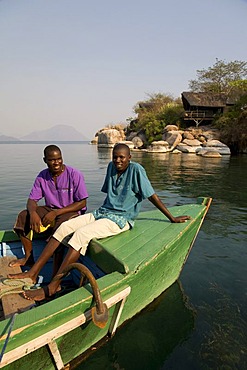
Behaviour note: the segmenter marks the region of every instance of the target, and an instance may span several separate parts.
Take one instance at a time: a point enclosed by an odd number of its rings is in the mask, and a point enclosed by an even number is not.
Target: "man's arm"
[[[53,210],[56,212],[56,216],[57,216],[70,212],[76,212],[86,207],[86,205],[87,199],[83,199],[83,200],[75,202],[63,208]]]
[[[31,230],[33,230],[38,233],[40,231],[41,221],[40,217],[39,216],[36,211],[38,206],[37,202],[29,198],[27,202],[27,206],[26,206],[30,216],[30,226]]]
[[[42,224],[45,226],[49,225],[57,216],[71,212],[76,212],[86,207],[86,203],[87,201],[88,200],[84,199],[83,200],[75,202],[65,207],[57,209],[55,209],[45,215],[45,216],[42,220]]]
[[[180,223],[185,222],[185,221],[190,219],[190,216],[182,216],[174,217],[169,211],[164,204],[160,199],[157,194],[153,194],[152,196],[147,199],[155,206],[173,223]]]

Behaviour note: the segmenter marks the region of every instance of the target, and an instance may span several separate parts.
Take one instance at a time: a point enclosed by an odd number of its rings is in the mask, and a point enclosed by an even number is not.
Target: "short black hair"
[[[129,156],[130,154],[130,149],[128,145],[123,143],[117,143],[113,148],[113,152],[118,149],[122,150],[121,149],[125,150],[128,154]]]
[[[60,152],[61,154],[61,150],[58,146],[51,144],[52,145],[48,145],[46,148],[45,146],[44,153],[44,154],[45,159],[48,155],[48,153],[56,151],[56,152]]]

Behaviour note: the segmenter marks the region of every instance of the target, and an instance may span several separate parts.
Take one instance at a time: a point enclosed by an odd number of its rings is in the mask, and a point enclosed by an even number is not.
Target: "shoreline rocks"
[[[157,153],[191,153],[205,157],[213,158],[231,154],[230,148],[219,140],[220,132],[216,129],[209,126],[191,127],[181,130],[175,125],[167,125],[164,129],[162,140],[154,141],[147,147],[147,140],[143,132],[138,133],[136,132],[132,132],[126,137],[123,128],[105,128],[97,132],[94,139],[91,142],[91,144],[96,144],[100,147],[112,148],[117,142],[125,143],[132,149],[142,150],[146,152]]]

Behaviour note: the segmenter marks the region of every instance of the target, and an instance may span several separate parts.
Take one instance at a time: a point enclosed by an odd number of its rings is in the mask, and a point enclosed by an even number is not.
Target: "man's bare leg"
[[[61,265],[56,275],[50,283],[45,287],[41,289],[35,289],[24,291],[23,295],[26,299],[38,301],[44,300],[46,298],[50,297],[55,294],[58,290],[60,286],[63,275],[62,273],[64,269],[72,263],[76,262],[78,259],[80,255],[80,251],[75,250],[71,247],[69,247],[69,249],[66,255],[64,260]]]
[[[14,279],[27,278],[31,278],[34,283],[36,282],[39,273],[41,269],[42,269],[49,259],[53,254],[60,244],[61,243],[54,238],[52,236],[44,249],[43,250],[40,256],[33,266],[32,266],[30,270],[26,272],[15,274],[9,274],[8,277]]]
[[[24,248],[25,253],[25,257],[21,258],[22,259],[17,259],[10,261],[9,266],[9,267],[24,266],[31,266],[35,263],[34,262],[32,251],[32,241],[24,236],[25,235],[20,235],[20,239],[22,244]]]
[[[60,244],[60,245],[56,250],[53,255],[53,267],[52,278],[56,275],[60,267],[63,262],[65,253],[65,247]]]

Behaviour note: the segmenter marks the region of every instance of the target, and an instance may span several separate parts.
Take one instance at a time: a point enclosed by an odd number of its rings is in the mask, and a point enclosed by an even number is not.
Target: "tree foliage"
[[[247,94],[243,94],[240,98],[232,108],[227,112],[220,117],[218,119],[215,123],[215,125],[220,131],[220,136],[221,140],[225,143],[231,148],[232,152],[237,153],[245,151],[247,147]]]
[[[207,69],[197,70],[197,80],[189,80],[189,87],[191,91],[198,92],[211,92],[221,94],[225,94],[230,97],[231,96],[241,95],[243,91],[246,92],[247,78],[247,62],[235,60],[227,63],[222,60],[216,59],[215,64]]]
[[[149,143],[155,140],[161,140],[164,128],[167,124],[175,124],[179,126],[181,122],[181,118],[184,110],[183,109],[182,103],[180,98],[174,98],[168,94],[164,94],[159,93],[155,94],[150,94],[148,99],[142,102],[138,102],[134,108],[134,112],[138,115],[138,119],[132,120],[126,131],[134,131],[138,132],[141,131],[145,133]]]

